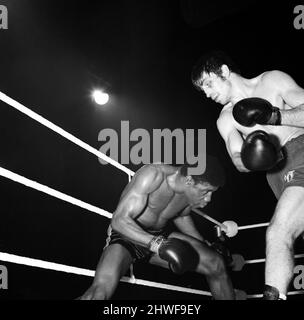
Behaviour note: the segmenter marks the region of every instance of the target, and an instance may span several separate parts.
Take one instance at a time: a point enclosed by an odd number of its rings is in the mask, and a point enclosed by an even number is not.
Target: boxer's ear
[[[230,71],[229,67],[225,64],[224,63],[221,67],[222,75],[223,78],[228,79],[230,75],[231,72]]]

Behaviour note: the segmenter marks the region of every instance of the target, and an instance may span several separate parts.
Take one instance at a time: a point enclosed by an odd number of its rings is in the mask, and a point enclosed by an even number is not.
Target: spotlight
[[[97,89],[92,92],[92,98],[96,104],[101,105],[103,105],[107,103],[109,99],[109,95],[101,90],[99,89]]]

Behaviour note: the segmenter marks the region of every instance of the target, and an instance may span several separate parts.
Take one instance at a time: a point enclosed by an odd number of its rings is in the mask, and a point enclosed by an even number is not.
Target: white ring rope
[[[1,100],[19,111],[25,114],[31,118],[67,139],[80,147],[102,159],[129,175],[134,175],[133,171],[122,165],[86,143],[79,139],[74,136],[48,120],[21,104],[15,100],[0,92],[0,100]]]
[[[73,274],[94,277],[95,271],[66,265],[50,262],[42,260],[29,258],[11,254],[5,253],[0,252],[0,261],[35,267],[51,270]],[[123,277],[120,281],[129,283],[134,284],[158,288],[162,289],[178,291],[188,293],[203,295],[211,296],[210,292],[194,289],[160,283],[140,279],[136,279],[127,277]]]
[[[28,266],[40,268],[50,270],[69,273],[74,274],[87,276],[92,277],[94,277],[95,273],[96,272],[91,270],[75,267],[69,266],[67,265],[50,262],[38,259],[35,259],[6,253],[0,252],[0,260],[6,262],[18,264]]]
[[[7,178],[24,185],[47,194],[80,207],[81,207],[90,211],[106,217],[111,218],[112,214],[102,209],[92,205],[56,190],[44,185],[24,177],[20,175],[6,169],[0,166],[0,175]]]
[[[42,260],[36,259],[0,252],[0,261],[12,263],[51,270],[73,274],[86,276],[90,277],[94,277],[95,271],[87,269],[80,268],[46,261]],[[195,289],[187,288],[179,286],[171,285],[139,279],[124,277],[119,281],[128,283],[152,287],[159,289],[163,289],[177,291],[187,293],[209,296],[211,296],[211,292]],[[304,291],[292,291],[287,293],[290,295],[295,295],[304,294]],[[247,298],[260,298],[264,295],[260,294],[252,294],[247,296]]]
[[[265,258],[260,258],[262,259],[257,259],[247,260],[246,259],[245,264],[252,264],[261,263],[265,262]],[[302,258],[304,257],[304,254],[296,254],[294,257],[295,259]]]
[[[293,295],[303,295],[304,293],[304,291],[302,290],[298,290],[300,291],[291,291],[287,293],[288,296]],[[251,294],[247,295],[247,298],[262,298],[263,296],[263,294]]]
[[[268,223],[258,223],[260,224],[255,224],[242,226],[238,226],[238,230],[245,230],[250,229],[264,227],[266,227],[270,224]]]

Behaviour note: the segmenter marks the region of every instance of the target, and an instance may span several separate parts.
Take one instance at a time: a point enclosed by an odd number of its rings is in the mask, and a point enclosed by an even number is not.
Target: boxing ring
[[[130,181],[134,172],[89,145],[33,111],[15,100],[0,92],[0,100],[53,131],[90,153],[104,160],[124,173],[128,176],[128,181]],[[4,168],[0,166],[0,174],[2,177],[49,195],[56,198],[82,208],[89,212],[97,214],[107,218],[111,218],[112,214],[98,207],[85,202],[72,196],[59,191]],[[0,261],[32,267],[85,276],[94,277],[95,271],[57,263],[21,256],[3,252],[0,252]],[[136,278],[131,268],[130,277],[124,276],[120,281],[132,284],[182,292],[187,293],[201,295],[211,298],[211,293],[206,291],[151,281]],[[237,296],[239,292],[239,299],[243,300],[248,299],[261,298],[264,294],[247,294],[243,289],[236,289]],[[237,229],[234,235],[238,232],[250,229],[264,228],[268,226],[268,223],[259,223],[254,225],[237,226]],[[265,262],[265,258],[250,260],[243,260],[235,271],[241,271],[245,265],[257,264]],[[198,210],[194,211],[224,230],[227,231],[227,224],[221,223]],[[304,294],[303,289],[299,291],[291,291],[286,295],[299,295]],[[304,257],[304,254],[296,254],[295,259]]]

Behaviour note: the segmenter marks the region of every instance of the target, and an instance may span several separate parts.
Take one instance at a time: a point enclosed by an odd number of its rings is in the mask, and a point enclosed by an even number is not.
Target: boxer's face
[[[217,190],[217,189],[218,188],[213,186],[208,183],[199,183],[195,184],[193,180],[192,178],[191,183],[187,184],[186,192],[185,193],[189,203],[192,207],[193,208],[202,208],[206,206],[209,202],[211,202],[213,192]]]
[[[200,86],[201,90],[205,93],[207,97],[222,105],[226,105],[230,100],[231,86],[230,81],[229,81],[225,78],[223,78],[212,72],[210,73],[206,73],[204,72],[199,82],[200,82]]]

